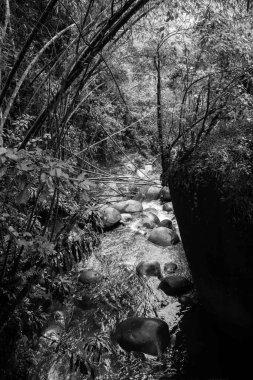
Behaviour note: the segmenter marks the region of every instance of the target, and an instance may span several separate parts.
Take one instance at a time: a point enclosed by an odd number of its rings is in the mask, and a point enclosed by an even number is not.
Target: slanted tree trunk
[[[109,18],[107,22],[100,25],[100,29],[93,36],[87,47],[83,51],[79,58],[76,61],[70,71],[62,81],[61,87],[59,89],[28,131],[24,139],[20,145],[19,149],[24,149],[32,136],[36,136],[51,113],[56,110],[59,103],[62,97],[73,83],[94,61],[94,60],[102,51],[105,46],[112,41],[116,35],[122,28],[142,7],[151,0],[129,0]],[[86,74],[89,75],[89,69]]]
[[[10,72],[3,88],[1,92],[0,93],[0,107],[1,107],[6,94],[11,83],[19,67],[31,45],[39,29],[42,27],[46,20],[49,14],[52,10],[55,5],[58,1],[59,0],[50,0],[45,10],[38,21],[27,39],[14,64]],[[9,0],[6,0],[6,4],[8,3],[9,6]]]
[[[5,0],[5,17],[3,25],[2,26],[0,22],[0,91],[2,87],[2,72],[1,70],[3,65],[2,48],[7,31],[10,19],[10,13],[9,0]],[[4,146],[3,145],[3,129],[1,125],[2,117],[2,108],[0,105],[0,147]],[[3,11],[3,6],[2,9]]]
[[[163,125],[162,114],[162,110],[161,97],[162,99],[161,93],[162,89],[161,80],[161,63],[159,50],[158,48],[157,53],[155,59],[155,66],[157,73],[157,120],[158,138],[160,151],[161,155],[162,173],[162,175],[165,171],[165,159],[164,155],[163,134]]]

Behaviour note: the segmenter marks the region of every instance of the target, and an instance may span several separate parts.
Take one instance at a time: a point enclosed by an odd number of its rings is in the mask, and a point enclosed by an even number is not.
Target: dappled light
[[[38,1],[0,0],[0,336],[0,378],[4,380],[163,380],[244,379],[251,368],[250,348],[253,336],[253,321],[251,287],[253,279],[253,183],[253,131],[253,2],[248,0],[45,0]]]

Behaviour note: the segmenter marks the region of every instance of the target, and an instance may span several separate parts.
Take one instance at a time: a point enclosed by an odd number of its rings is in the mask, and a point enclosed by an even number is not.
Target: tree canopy
[[[49,295],[61,299],[71,292],[69,274],[80,260],[85,260],[99,241],[102,223],[96,204],[101,201],[95,186],[107,183],[111,177],[109,165],[120,157],[136,151],[153,162],[162,162],[162,168],[178,159],[183,160],[214,132],[216,137],[228,130],[236,123],[252,123],[253,84],[252,80],[253,40],[252,2],[248,0],[203,0],[172,1],[152,0],[46,0],[40,1],[0,0],[0,201],[1,210],[0,263],[0,337],[5,340],[11,336],[7,354],[2,356],[3,371],[10,369],[16,342],[24,344],[24,336],[34,339],[39,334],[47,314],[40,311],[47,296],[39,292],[42,280]],[[68,237],[75,227],[82,227],[77,240]]]

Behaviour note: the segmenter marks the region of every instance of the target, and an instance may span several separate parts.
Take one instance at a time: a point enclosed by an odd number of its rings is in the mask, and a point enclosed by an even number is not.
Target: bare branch
[[[59,0],[50,0],[45,10],[38,21],[30,34],[27,39],[15,62],[11,71],[9,74],[4,87],[0,95],[0,108],[2,104],[6,94],[11,82],[15,75],[20,65],[23,60],[33,41],[38,31],[44,23],[52,9],[58,1]]]
[[[63,34],[76,25],[72,24],[59,32],[49,41],[48,41],[33,59],[27,67],[23,74],[16,85],[12,95],[8,103],[1,121],[0,128],[0,130],[4,128],[5,123],[7,119],[13,104],[20,89],[22,85],[28,74],[34,65],[47,48],[57,39]]]

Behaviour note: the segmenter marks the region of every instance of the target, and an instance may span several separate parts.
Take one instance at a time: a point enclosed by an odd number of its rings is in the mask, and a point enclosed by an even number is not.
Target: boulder
[[[172,229],[172,221],[168,219],[165,219],[161,221],[160,222],[158,225],[160,227],[166,227],[170,229]]]
[[[154,186],[150,186],[147,190],[145,195],[145,199],[148,201],[156,200],[159,199],[160,194],[161,190],[161,186],[159,185],[152,185]]]
[[[173,231],[171,240],[171,244],[174,245],[178,244],[180,241],[180,239],[178,235],[175,231]]]
[[[167,262],[169,263],[165,263],[164,266],[164,272],[168,274],[173,273],[177,270],[177,266],[176,264],[172,262]]]
[[[158,225],[160,222],[160,221],[157,215],[152,212],[148,212],[144,210],[143,214],[147,217],[154,223]]]
[[[172,275],[173,276],[168,276],[164,278],[163,278],[158,287],[158,289],[161,289],[166,295],[173,296],[180,296],[188,292],[193,289],[193,284],[186,278],[182,276],[178,276]]]
[[[158,279],[162,278],[161,269],[160,263],[157,261],[151,262],[147,262],[141,261],[136,267],[136,273],[140,276],[152,276],[160,278]]]
[[[172,244],[171,242],[172,232],[173,231],[168,228],[164,227],[157,227],[152,230],[148,238],[148,240],[155,244],[162,246],[168,246]]]
[[[113,207],[104,207],[102,213],[103,211],[103,216],[102,216],[105,228],[110,228],[116,225],[121,220],[121,216],[120,212]]]
[[[137,193],[133,198],[133,200],[141,202],[145,200],[145,193],[141,191]]]
[[[120,346],[120,347],[126,351],[136,351],[155,356],[160,356],[166,349],[170,344],[170,335],[169,328],[167,323],[157,318],[149,318],[133,317],[125,320],[117,325],[114,332],[111,335],[112,340],[117,342]]]
[[[173,208],[171,202],[167,202],[163,204],[163,209],[162,207],[163,211],[169,212],[173,211]]]
[[[132,213],[139,212],[143,211],[143,208],[142,203],[136,200],[127,200],[119,202],[113,204],[113,207],[121,213]]]
[[[147,216],[145,216],[142,220],[141,225],[142,223],[142,226],[146,228],[151,229],[155,228],[156,226],[155,222]]]
[[[160,194],[160,198],[162,202],[171,202],[171,197],[170,190],[168,186],[163,186],[165,187],[162,187]]]
[[[145,209],[144,208],[143,212],[151,212],[156,215],[157,215],[158,211],[157,209],[150,207]]]
[[[128,213],[122,213],[121,216],[121,221],[125,222],[130,221],[133,219],[132,215]]]
[[[78,278],[78,281],[84,284],[95,284],[101,282],[102,278],[102,275],[94,270],[92,269],[85,269],[81,271]]]

